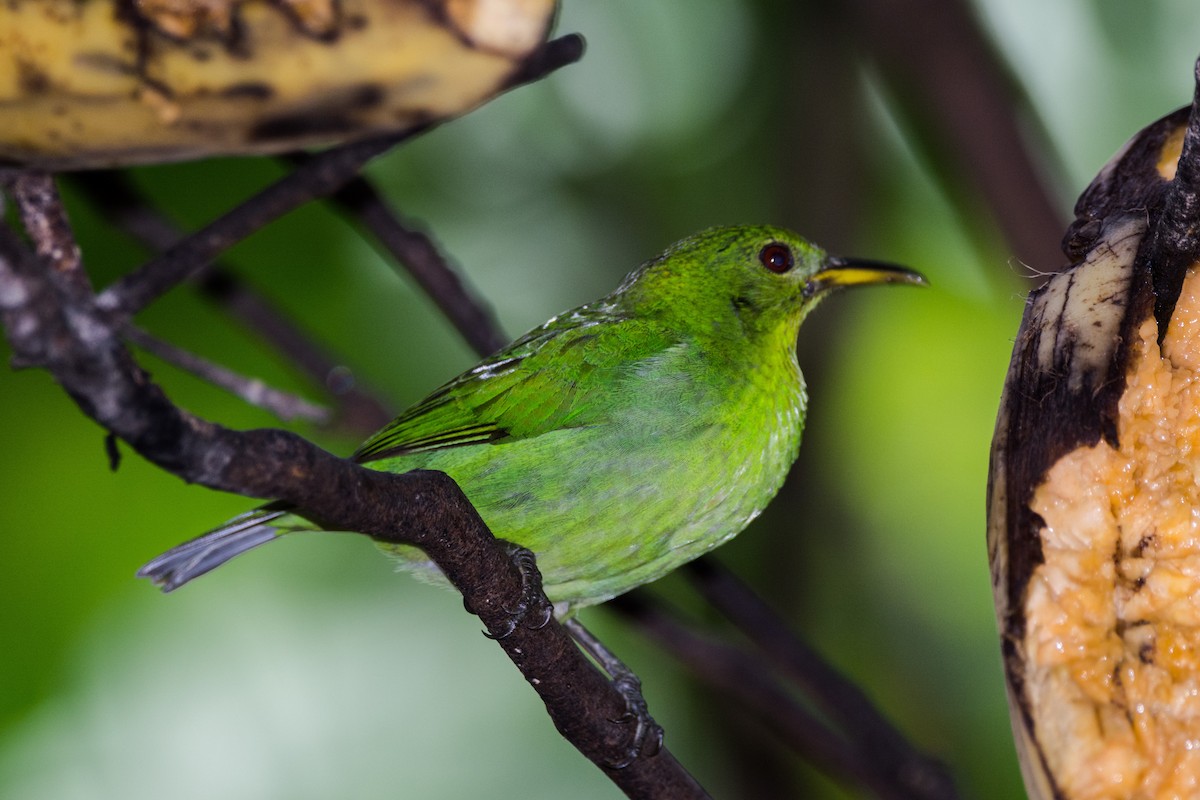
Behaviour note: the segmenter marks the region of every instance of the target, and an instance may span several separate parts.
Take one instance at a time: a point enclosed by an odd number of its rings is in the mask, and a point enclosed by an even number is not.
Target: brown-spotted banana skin
[[[999,410],[990,463],[988,506],[988,546],[1012,723],[1028,796],[1037,800],[1148,796],[1104,787],[1093,790],[1077,773],[1080,761],[1074,757],[1078,698],[1056,696],[1054,675],[1037,667],[1027,635],[1034,601],[1030,597],[1032,584],[1045,584],[1044,519],[1034,510],[1035,494],[1056,464],[1091,447],[1118,447],[1120,407],[1139,327],[1154,316],[1148,277],[1139,272],[1137,258],[1147,223],[1146,209],[1157,204],[1173,174],[1188,110],[1184,109],[1145,129],[1112,159],[1080,199],[1064,248],[1076,262],[1031,295],[1019,330]]]
[[[502,89],[521,61],[545,41],[555,10],[555,0],[6,0],[0,12],[0,162],[52,170],[108,167],[218,155],[271,153],[362,138],[464,113]]]

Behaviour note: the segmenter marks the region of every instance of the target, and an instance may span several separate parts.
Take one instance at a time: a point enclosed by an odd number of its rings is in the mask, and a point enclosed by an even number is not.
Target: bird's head
[[[677,324],[697,331],[739,329],[751,337],[757,333],[776,335],[794,330],[813,307],[832,291],[844,287],[884,283],[928,284],[925,278],[912,270],[879,262],[831,256],[801,237],[785,229],[769,226],[734,226],[706,230],[681,241],[630,275],[616,293],[629,307],[643,314],[669,317]]]

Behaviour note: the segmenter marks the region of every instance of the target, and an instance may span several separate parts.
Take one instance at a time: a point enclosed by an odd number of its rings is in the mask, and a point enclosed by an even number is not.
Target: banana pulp
[[[1103,441],[1060,458],[1034,493],[1032,508],[1045,522],[1040,532],[1044,563],[1033,572],[1026,599],[1025,682],[1031,694],[1032,720],[1048,766],[1064,796],[1073,800],[1193,797],[1200,793],[1200,483],[1200,276],[1193,271],[1188,275],[1161,350],[1153,316],[1141,324],[1125,392],[1119,401],[1118,448]]]

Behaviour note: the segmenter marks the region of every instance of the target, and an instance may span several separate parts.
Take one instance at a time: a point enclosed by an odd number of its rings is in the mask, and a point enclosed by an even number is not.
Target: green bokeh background
[[[836,251],[909,263],[931,277],[931,291],[862,291],[826,304],[801,339],[801,361],[810,376],[811,417],[792,487],[721,556],[775,602],[803,635],[860,684],[916,743],[950,763],[965,797],[1021,797],[1005,706],[986,563],[983,510],[989,438],[1028,275],[1060,267],[1012,260],[989,220],[952,207],[868,66],[837,76],[865,112],[854,124],[870,155],[851,189],[805,173],[792,149],[796,128],[840,132],[847,119],[812,117],[790,91],[795,53],[813,44],[804,31],[786,28],[787,4],[730,0],[566,1],[558,30],[583,32],[590,45],[584,60],[535,86],[517,91],[379,161],[369,170],[399,210],[429,227],[513,334],[610,290],[625,272],[675,239],[711,224],[764,220],[804,230]],[[54,800],[93,798],[615,798],[617,791],[555,734],[535,696],[453,595],[393,574],[389,562],[358,537],[303,536],[245,557],[168,598],[131,576],[146,558],[248,507],[247,500],[185,485],[128,453],[115,475],[107,467],[102,435],[41,371],[0,372],[0,797]],[[1043,159],[1064,214],[1098,168],[1137,129],[1190,99],[1200,14],[1189,1],[977,0],[978,15],[1027,92],[1051,143]],[[316,205],[295,212],[229,253],[239,272],[344,358],[360,381],[401,407],[473,362],[471,352],[417,291],[336,215]],[[778,755],[731,704],[696,686],[669,657],[598,609],[583,617],[639,672],[674,753],[718,796],[740,796],[747,756]],[[272,383],[317,397],[320,392],[219,311],[182,288],[138,318],[154,334]],[[194,228],[282,172],[273,161],[248,159],[145,168],[135,177],[176,219]],[[232,427],[274,425],[275,420],[160,362],[144,360],[177,403]],[[89,271],[101,286],[146,255],[67,194]],[[785,758],[779,796],[848,797],[856,794]],[[347,453],[354,443],[297,425],[328,448]],[[681,580],[667,578],[663,591],[686,597]]]

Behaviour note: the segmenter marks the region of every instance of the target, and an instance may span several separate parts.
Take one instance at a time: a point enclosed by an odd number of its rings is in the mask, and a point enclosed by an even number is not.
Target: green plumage
[[[796,456],[805,417],[806,390],[794,355],[799,323],[829,289],[842,285],[891,281],[923,282],[915,273],[886,266],[833,259],[792,233],[768,226],[712,229],[683,241],[629,275],[613,294],[554,318],[430,394],[364,443],[353,456],[367,467],[394,472],[422,469],[443,470],[457,481],[494,533],[535,552],[547,594],[561,611],[602,601],[656,578],[730,539],[756,517],[778,490]],[[141,572],[170,589],[281,532],[314,528],[303,517],[268,508],[239,518],[150,562]],[[407,567],[434,570],[415,548],[387,546]]]

